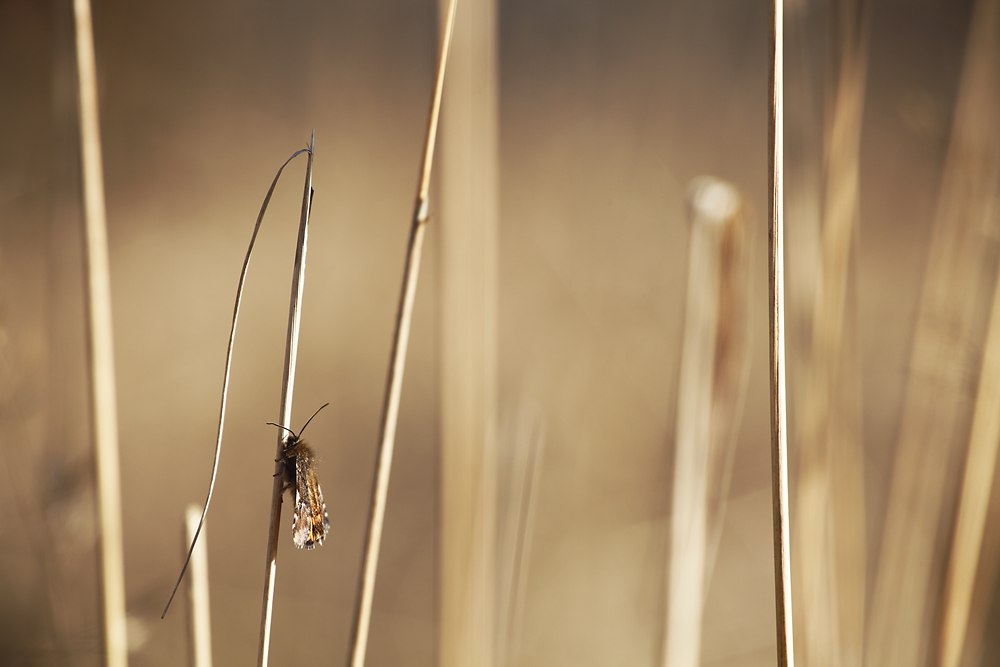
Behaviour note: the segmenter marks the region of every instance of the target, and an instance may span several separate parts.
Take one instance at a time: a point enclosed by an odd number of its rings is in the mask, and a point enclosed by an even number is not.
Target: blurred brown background
[[[499,446],[525,420],[544,423],[545,443],[518,645],[511,665],[653,665],[660,660],[677,386],[688,251],[685,193],[691,178],[710,173],[740,188],[757,227],[751,285],[752,366],[720,551],[704,610],[703,665],[772,665],[775,655],[767,363],[767,2],[505,0],[499,3]],[[96,0],[94,8],[114,305],[131,665],[177,665],[188,660],[184,606],[158,619],[183,558],[182,508],[204,500],[210,469],[226,341],[238,272],[257,210],[278,165],[317,130],[313,212],[293,426],[324,402],[332,403],[309,427],[333,531],[325,546],[310,553],[292,549],[285,509],[271,647],[272,664],[341,663],[346,656],[387,364],[437,45],[437,4],[432,0],[267,3],[212,0],[160,3]],[[101,662],[92,462],[87,415],[79,173],[70,2],[1,0],[0,25],[0,663],[6,665],[97,665]],[[967,0],[886,0],[873,6],[861,149],[860,222],[853,265],[851,322],[861,358],[868,590],[875,573],[913,332],[972,9]],[[223,666],[255,660],[275,433],[287,303],[303,163],[289,167],[276,192],[252,261],[237,338],[222,461],[207,529],[215,662]],[[434,198],[408,362],[368,656],[371,665],[435,665],[439,379],[437,238]],[[788,197],[807,197],[819,177],[828,10],[824,3],[795,2],[787,29]],[[798,386],[794,351],[804,349],[809,311],[795,295],[811,282],[809,257],[788,257],[792,419]],[[979,665],[1000,664],[1000,608],[993,604]],[[808,231],[787,207],[789,243]],[[975,394],[977,368],[968,369],[967,401]]]

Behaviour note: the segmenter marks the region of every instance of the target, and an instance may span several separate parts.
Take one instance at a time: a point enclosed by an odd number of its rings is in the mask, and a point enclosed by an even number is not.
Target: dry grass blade
[[[428,214],[428,195],[447,59],[454,22],[457,0],[450,0],[443,31],[418,190],[404,268],[404,275],[394,334],[380,429],[380,438],[365,541],[365,546],[350,647],[350,664],[354,667],[361,667],[365,660],[375,582],[401,392],[402,382],[421,256]]]
[[[199,524],[195,532],[180,574],[160,618],[165,616],[180,584],[191,558],[211,501],[219,465],[225,418],[232,358],[237,324],[245,281],[252,252],[262,221],[277,183],[283,170],[294,158],[303,153],[308,153],[312,149],[302,149],[292,154],[278,170],[269,188],[261,206],[247,250],[239,278],[225,363],[224,378],[213,464],[209,488]]]
[[[771,51],[769,145],[770,180],[769,213],[769,262],[771,429],[772,493],[774,548],[774,568],[776,603],[777,662],[780,667],[794,665],[792,618],[788,498],[787,428],[784,324],[783,189],[783,2],[775,0],[772,5]]]
[[[112,333],[111,294],[101,144],[98,111],[98,96],[91,10],[89,0],[74,0],[75,33],[78,86],[86,252],[87,311],[89,328],[89,368],[91,383],[91,404],[97,474],[97,490],[100,526],[101,577],[103,606],[105,662],[108,667],[125,667],[127,659],[123,541],[113,337]]]
[[[282,387],[279,423],[283,430],[290,430],[294,381],[301,316],[301,307],[304,285],[309,218],[313,195],[312,182],[315,130],[310,141],[309,155],[306,172],[292,281]],[[285,482],[281,463],[285,434],[279,429],[276,454],[275,473],[273,480],[269,531],[266,558],[265,581],[262,609],[258,658],[258,667],[266,667],[268,659],[271,619],[273,608],[273,599],[282,497]]]

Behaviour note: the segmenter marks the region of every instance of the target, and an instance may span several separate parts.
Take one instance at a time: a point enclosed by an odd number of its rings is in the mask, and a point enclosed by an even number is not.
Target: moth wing
[[[312,478],[308,486],[311,492],[311,498],[310,507],[312,511],[312,522],[317,538],[317,544],[321,544],[325,538],[329,529],[329,521],[327,512],[321,489],[313,469],[309,473]]]
[[[302,451],[296,458],[296,481],[295,508],[293,528],[293,542],[297,548],[311,549],[322,543],[330,526],[321,490],[312,463],[311,452]]]
[[[310,513],[307,505],[303,499],[297,487],[295,495],[295,505],[293,521],[293,541],[296,547],[301,548],[312,548],[313,544],[310,538],[311,527],[310,522]]]

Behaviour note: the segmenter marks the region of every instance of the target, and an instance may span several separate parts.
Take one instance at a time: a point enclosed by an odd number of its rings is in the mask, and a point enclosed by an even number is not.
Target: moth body
[[[329,529],[329,520],[315,468],[316,458],[312,450],[300,437],[314,416],[328,404],[318,409],[297,434],[289,428],[272,422],[267,422],[287,432],[282,448],[280,461],[282,465],[283,489],[292,491],[294,496],[293,541],[296,547],[304,549],[311,549],[323,543]]]
[[[293,492],[294,498],[293,533],[293,542],[297,548],[310,549],[322,544],[329,528],[329,520],[315,468],[315,456],[311,448],[303,441],[291,434],[286,441],[284,448],[284,466],[285,488]]]

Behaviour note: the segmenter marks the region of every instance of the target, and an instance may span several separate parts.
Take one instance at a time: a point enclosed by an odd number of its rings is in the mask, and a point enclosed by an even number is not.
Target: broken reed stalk
[[[75,35],[79,101],[79,109],[86,251],[85,256],[89,337],[89,368],[91,383],[91,405],[97,479],[97,495],[99,515],[105,663],[109,667],[126,667],[127,652],[121,499],[109,264],[94,44],[90,0],[74,0]]]
[[[667,581],[667,614],[662,663],[667,667],[697,667],[699,660],[704,597],[710,580],[720,533],[748,367],[746,326],[748,249],[746,224],[740,195],[729,183],[703,176],[692,183],[689,196],[691,231],[688,271],[688,286],[678,395],[670,554]]]
[[[161,620],[165,616],[182,580],[190,561],[210,504],[218,471],[224,427],[230,375],[236,330],[244,286],[250,260],[260,226],[277,183],[284,168],[297,156],[307,152],[311,153],[312,147],[294,152],[278,170],[262,203],[246,253],[239,278],[227,351],[214,457],[209,488],[198,528],[193,535],[186,559],[170,596],[161,615]]]
[[[775,594],[776,600],[777,664],[781,667],[794,665],[790,560],[785,363],[784,337],[783,180],[783,0],[774,0],[772,4],[769,141],[769,214],[770,383],[771,387],[771,440]]]
[[[192,667],[212,667],[209,591],[207,543],[203,534],[192,555],[188,595]],[[195,536],[199,531],[204,532],[201,522],[201,509],[196,505],[190,505],[186,508],[185,520],[187,544],[196,544]]]
[[[428,197],[447,58],[453,29],[457,0],[449,0],[446,18],[440,46],[423,159],[404,268],[404,274],[390,358],[380,431],[380,440],[376,460],[374,481],[365,538],[365,549],[353,623],[350,651],[350,666],[363,667],[365,660],[386,501],[391,468],[405,362],[422,249],[428,214]]]
[[[291,431],[291,413],[301,315],[301,304],[304,286],[308,230],[308,225],[313,193],[312,182],[315,130],[311,137],[305,180],[292,281],[281,397],[278,423],[287,431]],[[285,481],[282,462],[283,456],[284,431],[279,430],[275,460],[275,473],[272,486],[272,498],[268,539],[258,658],[258,667],[266,667],[268,660],[270,629],[273,607],[273,599],[282,499]]]

